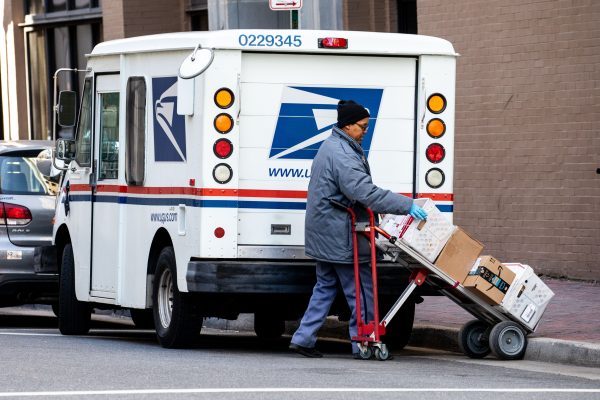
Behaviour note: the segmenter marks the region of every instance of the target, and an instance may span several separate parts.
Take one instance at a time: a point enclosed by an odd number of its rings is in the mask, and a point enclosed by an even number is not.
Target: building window
[[[397,4],[398,16],[398,33],[414,34],[418,34],[417,15],[417,0],[398,0]]]
[[[193,31],[209,31],[208,6],[208,0],[189,0],[187,11],[190,19],[190,29]]]
[[[91,9],[100,7],[100,0],[25,0],[25,10],[27,15],[35,15],[85,9]]]
[[[93,46],[101,41],[101,13],[99,0],[29,0],[25,2],[26,17],[23,26],[26,34],[28,77],[29,124],[30,128],[29,137],[33,139],[46,139],[52,137],[52,124],[53,118],[52,109],[54,98],[53,90],[54,86],[53,75],[58,68],[71,68],[86,69],[85,54],[91,53]],[[60,73],[57,80],[57,90],[73,90],[81,95],[83,89],[84,73]],[[73,137],[73,128],[62,128],[57,126],[57,137]]]

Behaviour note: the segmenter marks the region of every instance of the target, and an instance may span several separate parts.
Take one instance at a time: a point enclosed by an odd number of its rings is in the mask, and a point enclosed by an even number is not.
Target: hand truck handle
[[[334,207],[344,211],[348,211],[351,208],[336,200],[330,198],[329,201]]]

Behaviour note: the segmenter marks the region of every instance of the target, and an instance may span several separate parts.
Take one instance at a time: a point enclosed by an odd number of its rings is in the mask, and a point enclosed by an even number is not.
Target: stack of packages
[[[428,214],[427,220],[416,220],[409,216],[386,215],[380,226],[383,230],[396,237],[419,253],[447,275],[483,300],[532,330],[536,327],[547,305],[554,294],[534,272],[530,266],[517,263],[502,263],[490,255],[480,256],[483,250],[483,245],[459,227],[454,225],[441,213],[430,199],[416,199],[415,203],[422,207]],[[379,244],[384,250],[392,245],[381,239]]]

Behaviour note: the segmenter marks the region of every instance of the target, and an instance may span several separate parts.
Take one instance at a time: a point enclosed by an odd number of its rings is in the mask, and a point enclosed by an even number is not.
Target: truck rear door
[[[304,214],[311,163],[320,145],[329,135],[337,117],[336,106],[339,100],[354,100],[368,108],[371,115],[370,128],[362,143],[367,154],[375,184],[399,193],[412,194],[414,189],[415,86],[417,71],[417,59],[412,57],[386,57],[334,55],[242,53],[241,85],[239,194],[240,200],[238,245],[243,246],[304,246]]]

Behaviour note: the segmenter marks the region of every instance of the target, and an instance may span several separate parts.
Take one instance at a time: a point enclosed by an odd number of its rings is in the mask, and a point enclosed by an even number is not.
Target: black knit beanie
[[[357,103],[352,100],[340,100],[337,106],[337,111],[338,115],[337,120],[337,124],[338,128],[342,128],[345,126],[353,124],[361,120],[370,116],[368,111],[361,105]]]

